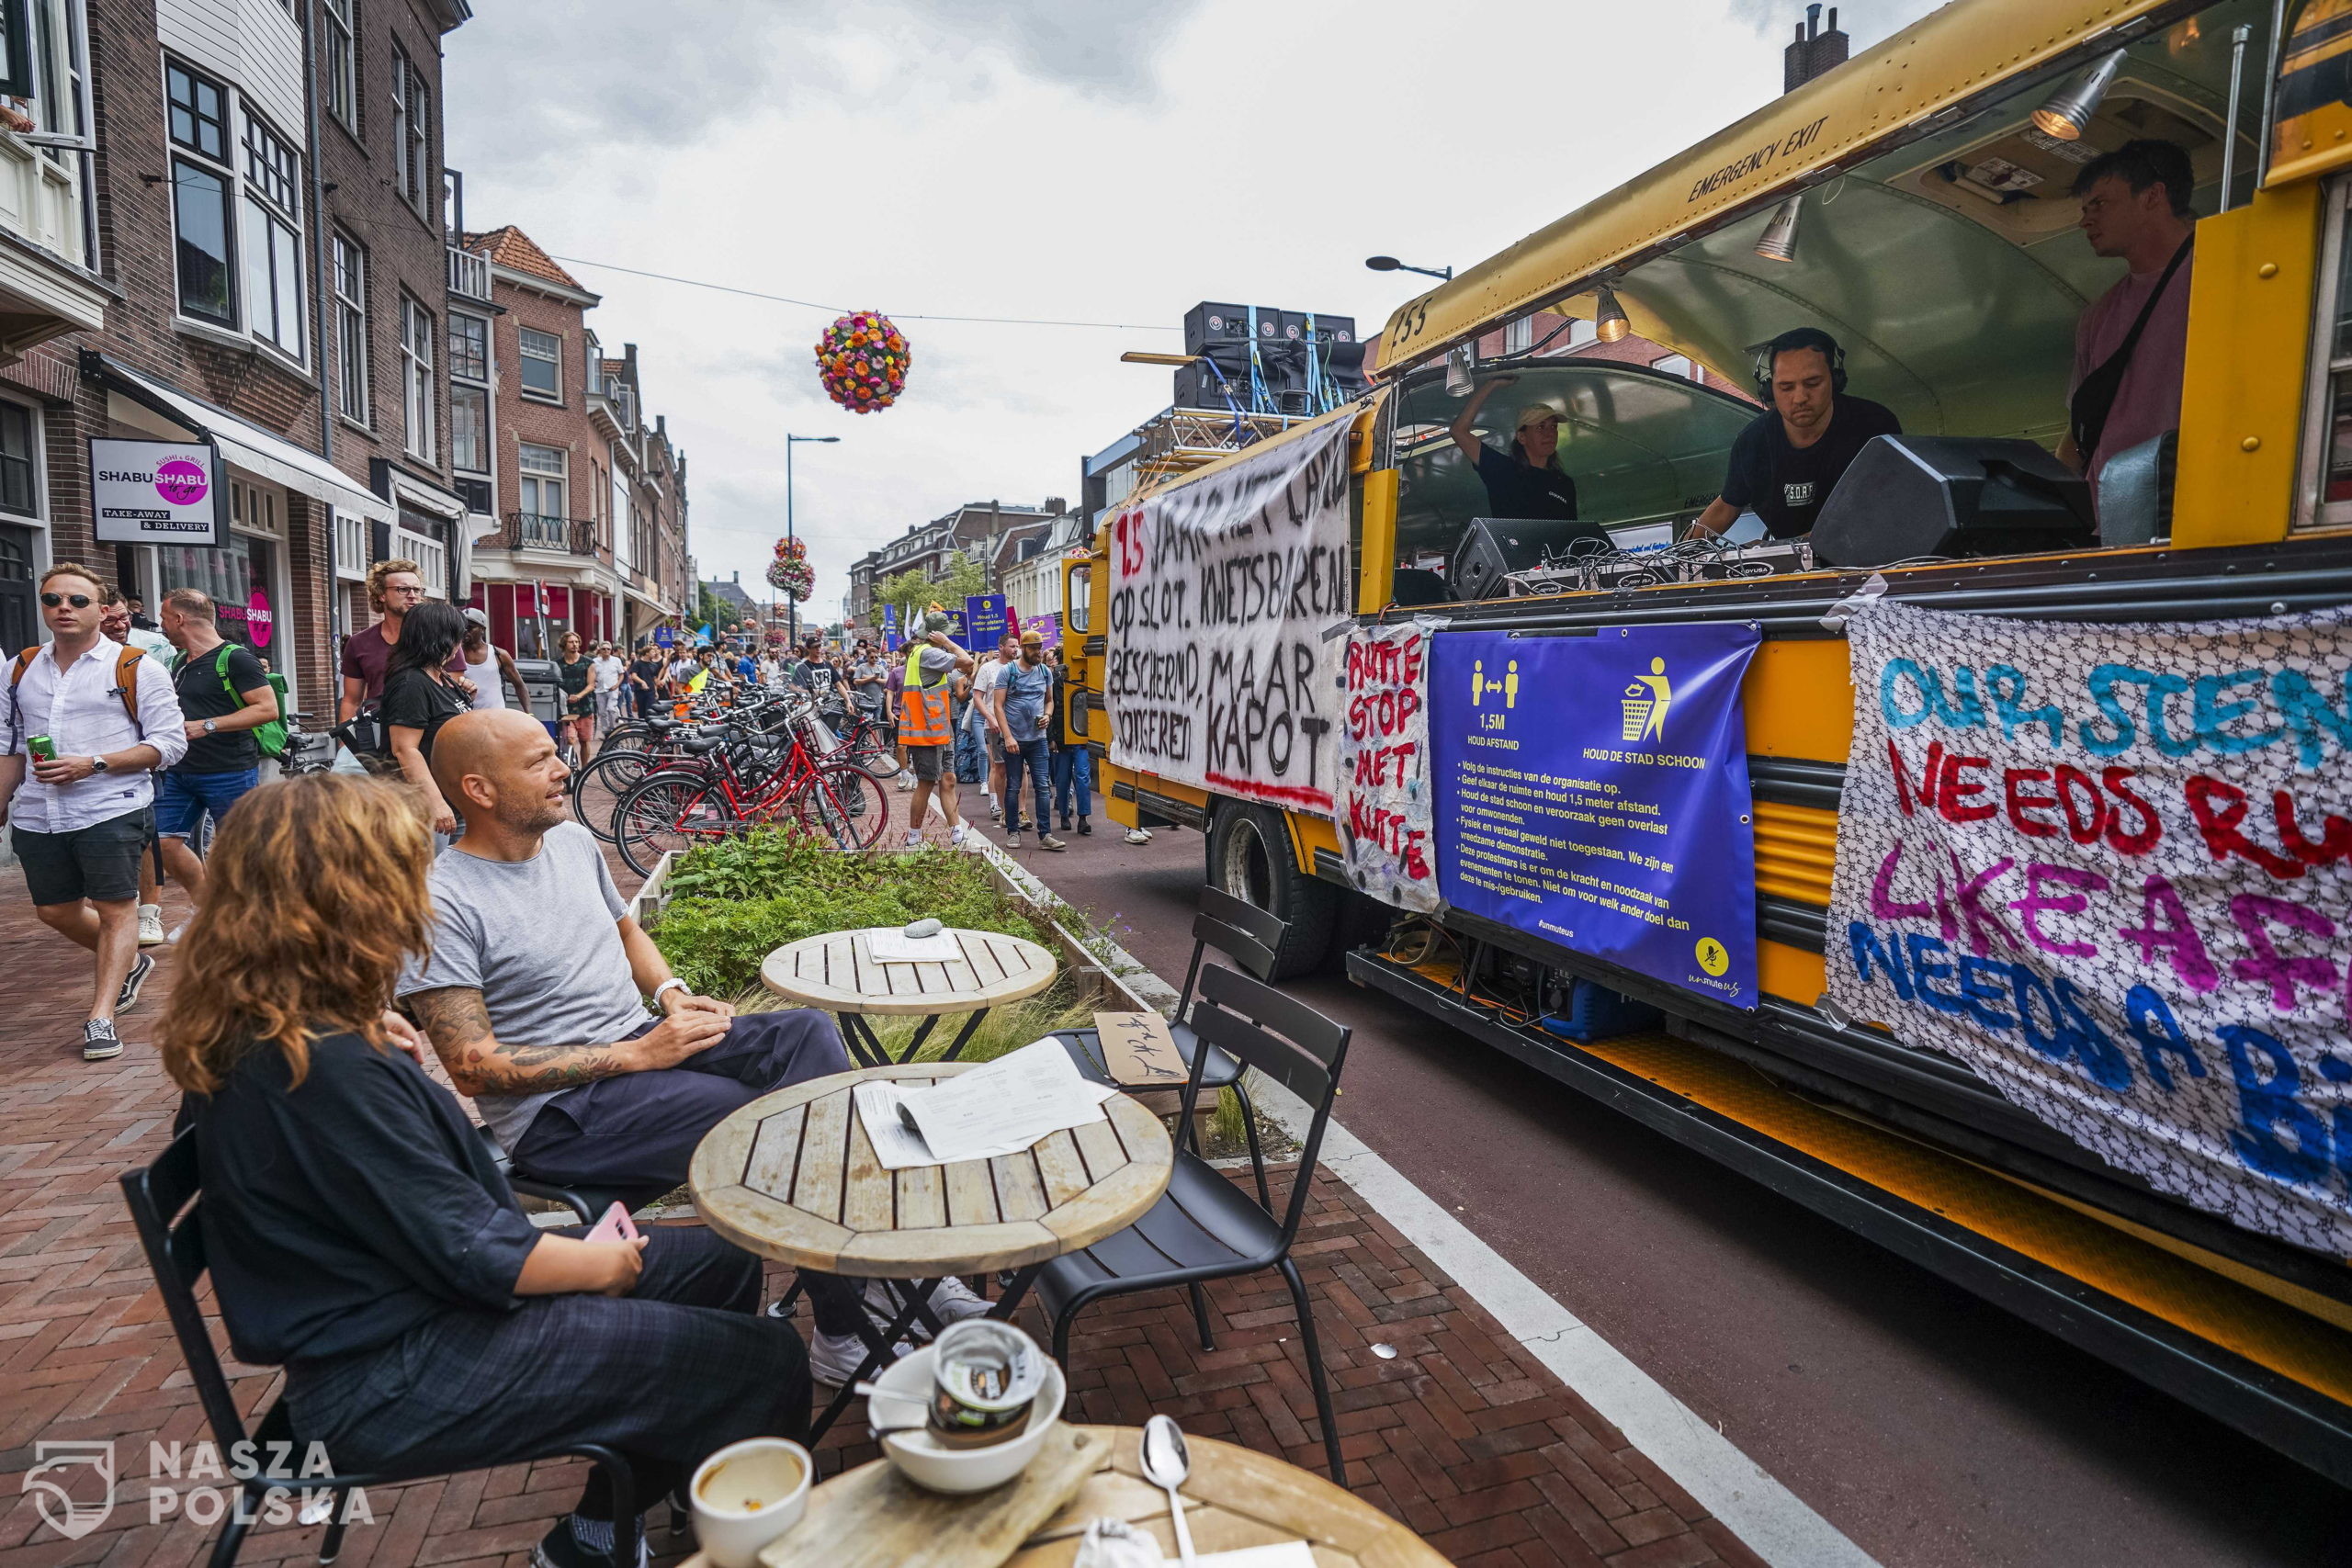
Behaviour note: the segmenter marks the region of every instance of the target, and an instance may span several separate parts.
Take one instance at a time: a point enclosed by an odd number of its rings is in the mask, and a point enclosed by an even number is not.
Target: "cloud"
[[[1003,0],[984,8],[962,0],[898,0],[885,6],[841,7],[797,0],[729,5],[719,0],[506,0],[483,9],[450,43],[446,68],[450,103],[466,105],[470,158],[477,171],[514,174],[600,152],[690,145],[729,120],[790,114],[822,103],[890,105],[911,94],[985,96],[1001,69],[1104,102],[1148,103],[1157,96],[1156,62],[1203,0],[1160,0],[1144,8],[1112,0]]]

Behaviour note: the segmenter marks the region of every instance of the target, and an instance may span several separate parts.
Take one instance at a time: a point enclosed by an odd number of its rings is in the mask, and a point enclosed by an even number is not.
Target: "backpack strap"
[[[40,645],[37,644],[21,651],[14,660],[9,682],[10,734],[18,740],[22,739],[19,694],[17,690],[30,665],[39,653]]]
[[[116,694],[121,702],[140,743],[144,743],[144,730],[138,707],[137,686],[137,671],[145,655],[143,649],[126,645],[118,655],[116,662]]]

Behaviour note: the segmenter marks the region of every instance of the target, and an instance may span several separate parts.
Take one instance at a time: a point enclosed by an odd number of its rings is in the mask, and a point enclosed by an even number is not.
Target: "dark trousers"
[[[1003,753],[1006,772],[1004,823],[1007,833],[1022,832],[1021,801],[1024,773],[1033,782],[1037,831],[1042,834],[1051,830],[1051,770],[1047,739],[1041,736],[1035,739],[1018,742],[1018,753],[1009,749]]]
[[[676,1186],[686,1180],[694,1149],[716,1123],[764,1093],[852,1068],[835,1023],[828,1014],[812,1009],[739,1015],[720,1041],[673,1068],[615,1076],[563,1092],[542,1107],[511,1151],[515,1170],[547,1182],[594,1187]],[[818,1329],[826,1334],[854,1333],[858,1325],[857,1282],[812,1274],[806,1277]]]
[[[288,1367],[288,1396],[301,1441],[321,1443],[337,1472],[422,1476],[511,1461],[575,1441],[608,1445],[630,1460],[639,1511],[682,1483],[703,1459],[723,1446],[752,1436],[806,1437],[811,1390],[805,1349],[790,1325],[760,1316],[761,1260],[701,1227],[652,1226],[637,1289],[627,1298],[583,1294],[526,1298],[511,1313],[455,1308],[375,1350]],[[610,1517],[612,1508],[604,1473],[595,1472],[578,1508],[590,1517]]]
[[[1091,817],[1091,752],[1082,747],[1073,747],[1051,752],[1050,762],[1056,811],[1066,821],[1073,815],[1071,798],[1075,796],[1075,817],[1081,821]]]

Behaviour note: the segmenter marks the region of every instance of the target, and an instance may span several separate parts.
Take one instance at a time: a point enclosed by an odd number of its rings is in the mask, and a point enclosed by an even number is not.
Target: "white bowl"
[[[1067,1393],[1062,1370],[1049,1359],[1028,1421],[1018,1436],[982,1449],[950,1449],[938,1444],[926,1428],[886,1435],[880,1443],[887,1456],[913,1483],[943,1494],[969,1494],[988,1490],[1010,1481],[1026,1467],[1059,1418]],[[873,1424],[910,1422],[926,1417],[934,1383],[934,1348],[927,1346],[899,1359],[875,1380],[877,1391],[868,1398],[868,1421]]]

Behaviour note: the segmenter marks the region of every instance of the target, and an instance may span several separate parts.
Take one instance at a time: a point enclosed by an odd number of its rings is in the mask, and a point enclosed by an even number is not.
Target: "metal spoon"
[[[1181,1562],[1187,1568],[1193,1568],[1196,1561],[1179,1487],[1189,1478],[1189,1456],[1182,1432],[1172,1417],[1160,1414],[1151,1417],[1145,1427],[1140,1445],[1140,1461],[1144,1478],[1168,1492],[1172,1524]]]

